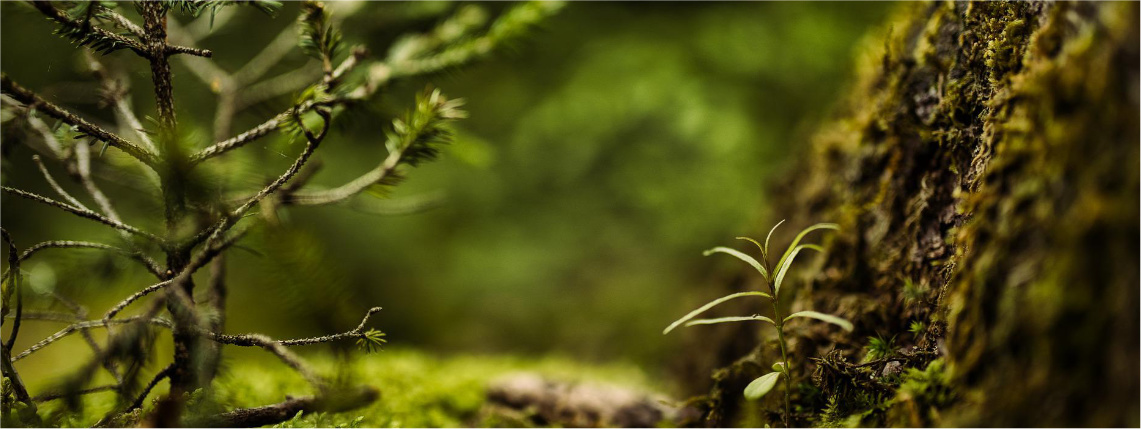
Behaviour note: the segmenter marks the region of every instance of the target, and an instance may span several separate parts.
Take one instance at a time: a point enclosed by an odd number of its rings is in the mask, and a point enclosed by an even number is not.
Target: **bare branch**
[[[32,107],[66,123],[77,127],[80,131],[121,150],[153,168],[157,161],[154,154],[118,136],[95,125],[60,107],[45,100],[31,91],[15,83],[5,74],[0,74],[0,83],[4,91],[20,102]]]
[[[212,57],[212,51],[206,49],[202,49],[175,45],[166,45],[165,51],[167,55],[186,54],[201,57],[208,58]]]
[[[342,333],[317,337],[306,338],[287,340],[278,340],[274,342],[283,346],[301,346],[325,343],[347,339],[356,339],[364,336],[364,330],[370,317],[381,310],[381,307],[372,307],[366,314],[359,325],[352,330]],[[257,334],[237,335],[229,335],[213,333],[208,333],[212,340],[226,344],[240,346],[260,346]]]
[[[123,413],[128,413],[136,409],[141,408],[145,399],[157,384],[165,378],[169,378],[175,367],[173,363],[160,370],[144,388],[128,408]]]
[[[131,129],[147,149],[153,153],[157,153],[157,148],[151,140],[132,108],[130,102],[123,92],[126,85],[121,83],[113,77],[104,65],[89,51],[85,51],[85,57],[92,72],[101,82],[104,92],[108,94],[111,102],[115,106],[116,116],[121,122],[126,122],[126,126]],[[124,127],[120,123],[120,128]]]
[[[31,128],[41,135],[44,143],[52,153],[51,154],[58,159],[62,159],[66,156],[65,152],[58,140],[45,123],[36,115],[27,114],[26,117]]]
[[[6,229],[0,227],[0,237],[7,242],[9,254],[8,256],[9,270],[8,275],[13,278],[11,287],[15,289],[16,309],[14,321],[9,335],[9,339],[3,344],[5,349],[11,351],[19,332],[23,313],[23,302],[22,297],[23,283],[20,279],[20,273],[18,251],[10,234]],[[8,307],[7,297],[5,297],[4,307]],[[5,308],[5,315],[7,312]]]
[[[41,242],[29,248],[22,253],[19,258],[22,261],[27,259],[40,250],[51,248],[86,248],[108,250],[128,257],[143,264],[149,272],[158,277],[162,278],[162,268],[154,261],[139,252],[129,250],[109,245],[99,243],[78,241],[59,240],[53,241]]]
[[[112,10],[104,8],[104,12],[110,19],[112,23],[128,31],[137,37],[142,38],[144,35],[143,29],[136,24],[120,14]]]
[[[135,323],[147,323],[165,327],[170,327],[172,323],[166,320],[144,315],[145,316],[136,316],[120,319],[114,319],[92,320],[75,323],[38,342],[19,354],[13,357],[13,362],[20,360],[35,352],[40,350],[57,341],[80,330],[106,327],[116,325]]]
[[[113,391],[118,390],[120,386],[116,384],[111,384],[84,389],[74,392],[51,392],[42,394],[32,398],[33,401],[38,402],[44,402],[63,398],[72,394],[77,395],[84,395],[108,391]]]
[[[81,217],[99,222],[120,230],[147,238],[161,244],[165,243],[163,239],[152,234],[115,220],[109,218],[89,210],[73,206],[36,194],[5,186],[0,187],[4,192],[61,209]]]
[[[84,210],[91,210],[71,195],[56,182],[38,155],[33,155],[33,160],[37,165],[48,184],[62,197],[73,205]]]
[[[206,248],[202,250],[199,254],[188,263],[182,271],[172,278],[147,287],[126,298],[114,306],[104,315],[103,319],[107,320],[112,318],[130,304],[139,299],[154,292],[168,287],[178,282],[185,281],[198,269],[203,266],[223,251],[231,246],[244,236],[245,231],[240,231],[227,238],[212,244],[208,243]]]
[[[251,334],[232,338],[240,338],[239,342],[235,343],[223,341],[218,337],[224,337],[220,335],[211,336],[214,340],[227,344],[251,346],[260,347],[273,354],[278,357],[281,361],[292,368],[300,374],[312,385],[320,391],[325,391],[328,387],[328,383],[308,366],[301,358],[289,350],[282,342],[273,340],[266,336],[258,334]]]

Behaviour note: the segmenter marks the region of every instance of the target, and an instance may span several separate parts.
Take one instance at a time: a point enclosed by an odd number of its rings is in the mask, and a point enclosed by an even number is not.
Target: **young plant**
[[[748,321],[761,321],[773,325],[776,329],[781,351],[781,361],[772,365],[773,371],[754,380],[744,390],[745,398],[752,400],[759,399],[771,391],[783,374],[785,384],[784,413],[785,425],[789,425],[791,381],[784,328],[786,323],[795,318],[809,318],[837,325],[848,331],[853,330],[853,325],[843,318],[813,311],[801,311],[782,317],[784,312],[779,304],[784,280],[794,259],[803,250],[808,249],[823,252],[824,248],[813,244],[800,244],[801,240],[809,233],[816,230],[826,229],[839,230],[838,225],[833,223],[821,223],[813,225],[801,231],[775,263],[770,258],[769,245],[773,232],[785,221],[781,221],[771,229],[763,245],[755,240],[744,237],[737,238],[750,241],[761,250],[761,261],[741,252],[727,247],[717,247],[703,252],[706,256],[716,253],[724,253],[735,257],[747,263],[759,272],[766,283],[768,291],[751,291],[735,293],[712,301],[670,324],[662,333],[667,334],[682,324],[689,326]],[[707,319],[694,319],[700,314],[722,303],[738,298],[748,296],[757,296],[769,299],[772,305],[772,318],[760,315],[726,317]]]

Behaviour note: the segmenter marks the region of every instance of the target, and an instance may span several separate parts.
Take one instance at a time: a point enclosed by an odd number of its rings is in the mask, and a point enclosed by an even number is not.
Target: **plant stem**
[[[783,330],[784,320],[779,308],[779,296],[771,280],[768,284],[772,297],[771,301],[773,309],[773,320],[778,336],[778,340],[780,347],[785,383],[784,406],[784,411],[783,418],[785,427],[790,427],[791,415],[790,397],[791,387],[791,374],[787,355],[784,335]],[[766,248],[762,256],[769,273],[774,273],[767,254]]]
[[[784,418],[785,427],[790,427],[790,407],[791,375],[787,354],[783,329],[783,318],[779,311],[777,303],[777,296],[772,299],[774,315],[774,320],[780,346],[785,382],[784,409],[785,407]]]

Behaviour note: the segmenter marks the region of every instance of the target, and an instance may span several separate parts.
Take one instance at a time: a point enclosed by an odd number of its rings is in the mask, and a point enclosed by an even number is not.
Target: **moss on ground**
[[[369,406],[344,413],[300,415],[278,427],[515,427],[532,425],[526,416],[482,412],[488,382],[504,375],[520,371],[534,372],[562,382],[593,381],[616,384],[648,392],[665,391],[667,386],[651,378],[637,366],[620,364],[591,365],[561,357],[532,357],[497,355],[462,355],[443,357],[414,349],[389,348],[366,356],[353,353],[353,361],[344,361],[330,354],[319,354],[306,357],[319,371],[345,383],[369,385],[381,390],[381,398]],[[215,385],[215,407],[226,409],[258,406],[280,402],[288,395],[300,396],[314,393],[305,381],[272,357],[244,351],[231,357]],[[68,427],[90,426],[114,406],[114,393],[91,394],[83,403],[83,414],[57,413],[64,406],[59,400],[42,405],[41,411],[50,424]],[[160,397],[167,391],[164,385],[151,394],[152,399]],[[147,412],[155,405],[148,401]]]

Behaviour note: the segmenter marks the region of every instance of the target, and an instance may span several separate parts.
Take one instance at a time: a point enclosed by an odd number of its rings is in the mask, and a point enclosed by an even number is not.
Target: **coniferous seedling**
[[[318,169],[313,157],[340,116],[361,111],[396,82],[462,67],[520,39],[528,30],[559,9],[557,1],[515,4],[489,23],[479,6],[462,6],[430,32],[404,34],[378,59],[362,46],[349,46],[329,8],[318,2],[302,3],[298,19],[239,69],[231,72],[209,61],[212,51],[193,47],[234,14],[224,12],[233,5],[248,5],[268,14],[279,13],[282,4],[274,1],[140,1],[132,3],[141,25],[125,11],[130,2],[52,2],[36,0],[28,3],[56,25],[56,32],[81,50],[114,117],[115,127],[88,120],[2,74],[5,144],[21,145],[38,154],[32,158],[58,199],[3,184],[2,193],[60,210],[114,229],[121,239],[118,245],[81,241],[47,241],[18,250],[19,232],[1,228],[9,268],[3,275],[2,316],[11,329],[0,347],[3,376],[3,426],[40,426],[36,404],[61,399],[78,406],[81,394],[116,391],[119,404],[98,424],[116,426],[136,423],[153,387],[168,379],[170,392],[146,424],[238,427],[274,424],[300,413],[346,410],[373,401],[379,392],[368,386],[340,386],[312,369],[290,347],[354,340],[367,353],[385,344],[385,334],[366,325],[380,307],[369,309],[357,327],[344,333],[279,341],[259,334],[224,334],[227,287],[223,255],[259,225],[276,224],[277,212],[296,206],[323,206],[346,203],[365,193],[385,194],[416,166],[433,159],[452,138],[448,124],[465,116],[461,102],[429,88],[416,98],[413,108],[375,139],[377,166],[340,186],[322,189],[308,183]],[[90,249],[115,253],[136,262],[156,279],[91,320],[83,306],[54,291],[50,298],[73,310],[70,314],[23,308],[28,294],[20,264],[47,249]],[[211,389],[221,345],[263,348],[304,377],[317,393],[262,407],[194,415],[181,412]],[[227,155],[278,132],[291,140],[292,162],[284,171],[259,172],[268,179],[252,189],[204,180]],[[12,364],[75,333],[84,336],[95,357],[68,376],[59,390],[33,395]],[[217,96],[212,141],[196,141],[177,118],[172,61],[178,59]],[[154,193],[139,192],[140,199],[151,196],[162,214],[150,222],[120,215],[118,202],[100,189],[107,175],[137,175]],[[141,120],[134,112],[126,81],[132,73],[116,73],[102,62],[104,56],[134,54],[149,64],[138,72],[148,74],[157,117]],[[247,131],[232,133],[235,116],[295,93],[288,107]],[[67,322],[67,327],[22,351],[13,350],[22,322]],[[172,363],[144,382],[139,369],[157,352],[155,338],[168,330],[173,338]],[[266,79],[267,74],[288,64],[287,55],[299,49],[319,62]],[[73,197],[49,172],[51,163],[66,171],[87,196]],[[106,371],[115,382],[102,386],[88,386],[99,371]],[[206,285],[196,285],[193,275],[205,267],[210,272]],[[107,150],[127,154],[112,163],[102,156]],[[130,316],[119,315],[137,302],[142,311]],[[108,330],[104,342],[89,334],[94,329]],[[187,15],[189,22],[167,18],[172,12]],[[147,224],[164,225],[163,231],[148,231]]]
[[[758,399],[769,393],[783,376],[785,382],[784,411],[785,425],[789,425],[790,415],[790,400],[792,377],[790,373],[784,328],[787,322],[796,318],[809,318],[837,325],[850,332],[854,327],[849,321],[833,315],[812,311],[802,311],[783,316],[785,312],[780,305],[783,283],[792,263],[800,252],[807,249],[823,252],[824,248],[813,244],[800,244],[801,240],[812,231],[826,229],[839,230],[839,225],[832,223],[821,223],[808,227],[800,232],[775,263],[770,258],[769,245],[773,232],[785,221],[781,221],[771,229],[764,243],[745,237],[738,237],[738,239],[749,241],[758,247],[761,253],[760,261],[740,251],[726,247],[717,247],[703,252],[707,256],[716,253],[724,253],[735,257],[747,263],[760,273],[769,291],[750,291],[731,294],[712,301],[693,311],[669,325],[662,333],[667,334],[679,326],[691,326],[735,322],[758,321],[767,323],[775,327],[781,352],[781,360],[772,365],[773,372],[760,376],[747,385],[743,395],[750,400]],[[738,298],[750,296],[767,298],[772,304],[772,317],[756,314],[749,316],[736,316],[706,319],[694,319],[700,314],[720,304]]]

